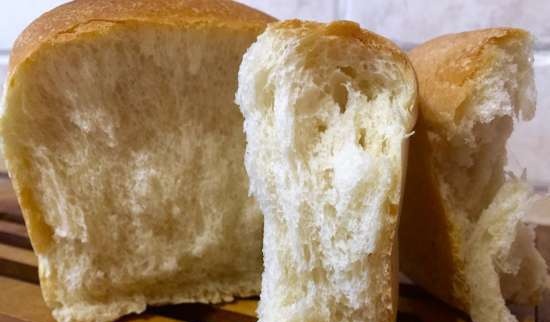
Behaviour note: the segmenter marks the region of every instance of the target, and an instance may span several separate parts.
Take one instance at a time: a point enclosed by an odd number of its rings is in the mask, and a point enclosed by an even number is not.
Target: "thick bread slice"
[[[250,180],[251,193],[256,197],[264,215],[264,268],[259,316],[261,322],[390,321],[395,320],[397,295],[397,228],[403,179],[405,174],[407,139],[416,121],[416,79],[407,57],[391,42],[350,22],[335,22],[327,25],[293,20],[270,25],[246,53],[239,71],[239,84],[236,99],[244,116],[247,141],[245,164]]]
[[[520,115],[527,120],[534,115],[536,97],[532,66],[532,41],[528,33],[521,30],[504,28],[483,30],[443,36],[428,42],[412,50],[410,54],[419,82],[419,120],[412,139],[400,231],[400,258],[401,270],[416,282],[444,300],[472,314],[475,321],[501,321],[499,313],[490,310],[476,295],[483,294],[487,297],[500,296],[491,301],[503,303],[500,288],[506,289],[504,279],[529,280],[530,286],[524,285],[531,293],[521,297],[521,303],[528,298],[534,304],[545,286],[546,275],[544,262],[534,248],[533,241],[516,241],[524,238],[521,232],[526,229],[521,221],[527,207],[527,198],[517,197],[529,189],[514,189],[521,192],[513,193],[502,185],[525,185],[517,183],[507,183],[503,169],[506,161],[506,141],[513,128],[513,119]],[[510,264],[498,263],[492,258],[481,264],[475,257],[479,250],[498,248],[498,253],[507,254],[506,245],[521,243],[527,257],[501,256],[498,261],[513,262],[520,267],[523,263],[534,263],[530,270],[520,270],[505,278],[502,268]],[[492,240],[476,237],[498,229],[482,224],[484,211],[504,222],[514,222]],[[508,210],[501,203],[503,193],[519,200],[515,211]],[[498,292],[490,289],[490,282],[500,280]],[[510,294],[503,294],[510,300],[520,300]],[[485,314],[473,314],[482,310]]]
[[[26,29],[16,43],[11,57],[1,128],[5,157],[26,221],[32,243],[39,259],[40,277],[43,294],[56,319],[62,321],[108,321],[127,313],[143,311],[146,305],[195,301],[215,302],[258,293],[262,263],[261,254],[262,218],[255,202],[247,196],[248,186],[243,161],[245,139],[242,130],[243,119],[233,101],[242,54],[273,18],[240,4],[224,0],[95,0],[70,2],[43,15]]]

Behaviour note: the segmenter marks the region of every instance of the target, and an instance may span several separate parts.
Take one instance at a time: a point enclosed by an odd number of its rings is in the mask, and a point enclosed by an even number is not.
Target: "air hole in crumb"
[[[337,103],[339,107],[340,113],[344,113],[346,111],[346,107],[348,99],[348,93],[347,89],[343,83],[338,83],[340,84],[335,85],[332,95],[335,102]]]
[[[388,148],[388,144],[387,139],[382,140],[381,151],[384,155],[386,153]]]
[[[317,125],[317,129],[319,133],[324,133],[326,131],[327,127],[328,126],[324,123],[320,123]]]
[[[330,189],[331,189],[332,185],[332,181],[334,176],[334,170],[330,169],[326,169],[328,170],[323,171],[320,184],[319,185],[320,188],[325,190]],[[335,211],[334,207],[328,204],[325,206],[325,212],[328,214],[331,213],[335,213]],[[327,210],[327,208],[326,207],[332,207],[332,210]]]
[[[324,281],[325,280],[324,276],[325,274],[322,268],[318,267],[315,267],[312,272],[313,278],[314,283],[318,285]]]
[[[374,90],[375,89],[368,80],[361,79],[363,80],[359,80],[358,85],[360,90],[363,95],[366,95],[368,100],[372,100],[376,95],[375,96],[373,92]]]
[[[359,131],[358,143],[364,150],[366,147],[366,129],[362,128]]]
[[[324,209],[325,215],[332,218],[336,217],[336,210],[334,206],[330,204],[325,204]]]
[[[258,75],[255,81],[255,89],[259,94],[260,92],[259,101],[261,108],[268,109],[272,109],[274,105],[274,92],[275,88],[273,83],[269,82],[269,70],[263,70],[259,72],[258,71]]]
[[[268,109],[272,109],[274,105],[274,89],[273,85],[267,85],[264,89],[264,93],[262,93],[261,99],[261,103],[264,107]]]
[[[398,212],[398,208],[399,209],[397,205],[390,203],[389,202],[386,206],[388,214],[391,216],[396,216]]]
[[[309,246],[305,245],[303,247],[303,258],[305,262],[309,262],[310,258],[311,258],[311,254]]]
[[[340,71],[348,76],[353,79],[357,76],[355,69],[349,66],[339,66],[338,68]]]

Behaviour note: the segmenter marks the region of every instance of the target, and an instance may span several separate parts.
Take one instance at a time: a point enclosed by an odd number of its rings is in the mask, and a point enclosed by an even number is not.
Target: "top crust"
[[[419,88],[419,96],[423,119],[428,127],[435,128],[445,128],[453,122],[455,114],[463,102],[469,97],[475,86],[475,78],[490,67],[495,60],[494,47],[504,44],[512,40],[530,40],[530,34],[522,29],[508,28],[492,28],[442,36],[429,41],[415,48],[410,52],[409,56],[417,73],[419,83],[424,85]]]
[[[8,76],[12,74],[17,66],[26,60],[43,45],[67,40],[77,36],[82,32],[81,27],[91,23],[95,24],[92,29],[98,31],[113,23],[118,23],[132,21],[172,25],[191,25],[195,28],[213,27],[214,26],[238,29],[262,31],[266,23],[276,21],[273,17],[239,3],[228,0],[76,0],[58,7],[44,14],[27,27],[17,39],[11,53]]]
[[[411,90],[413,93],[417,93],[417,82],[415,74],[408,56],[397,46],[391,41],[386,38],[362,28],[356,22],[341,20],[327,24],[309,21],[304,21],[296,19],[282,21],[269,24],[268,29],[276,32],[278,31],[291,33],[314,38],[318,36],[329,36],[354,38],[362,42],[364,46],[371,49],[375,52],[379,52],[387,54],[401,67],[404,75],[408,83],[415,85]],[[416,95],[413,96],[415,100],[406,105],[410,113],[411,117],[406,119],[406,131],[412,131],[417,120]]]
[[[365,44],[365,46],[390,52],[404,62],[408,63],[408,58],[398,47],[389,40],[377,34],[361,28],[356,22],[341,20],[326,24],[309,21],[303,21],[294,19],[275,23],[270,26],[270,29],[275,30],[292,30],[300,34],[305,34],[317,31],[325,35],[356,38]]]

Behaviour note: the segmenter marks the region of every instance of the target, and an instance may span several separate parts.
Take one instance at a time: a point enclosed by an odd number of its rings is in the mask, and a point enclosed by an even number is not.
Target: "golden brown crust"
[[[369,47],[378,49],[382,51],[386,51],[390,52],[401,59],[408,62],[408,57],[401,49],[388,39],[360,27],[356,22],[342,20],[332,22],[328,24],[292,19],[271,24],[270,28],[277,29],[289,29],[311,33],[313,31],[318,31],[324,35],[355,38],[359,40]]]
[[[411,64],[407,55],[397,46],[391,41],[384,37],[365,29],[363,29],[355,22],[342,20],[332,22],[328,24],[292,19],[271,24],[269,28],[276,29],[291,29],[299,32],[301,30],[305,33],[310,33],[316,31],[322,34],[330,36],[349,37],[358,39],[366,46],[384,52],[390,53],[400,61],[407,65]]]
[[[452,132],[460,119],[463,104],[473,93],[476,77],[489,68],[494,61],[493,45],[500,45],[512,39],[524,39],[529,37],[528,33],[520,29],[504,28],[496,28],[448,35],[433,39],[413,49],[409,55],[416,71],[419,87],[419,118],[414,135],[411,140],[405,193],[399,233],[401,270],[417,283],[443,300],[460,309],[467,311],[469,290],[465,280],[462,250],[463,245],[461,228],[452,221],[451,209],[446,209],[434,164],[434,156],[428,137],[429,130],[444,133]]]
[[[494,28],[447,35],[433,39],[415,48],[410,52],[409,56],[417,73],[418,80],[420,85],[419,89],[420,105],[422,116],[425,120],[428,127],[433,128],[439,125],[443,127],[452,127],[454,122],[460,119],[463,103],[471,93],[475,84],[472,80],[493,63],[492,45],[502,44],[514,38],[521,39],[530,38],[529,33],[521,29],[509,28]]]
[[[78,35],[80,27],[90,23],[97,23],[94,28],[101,29],[101,22],[110,23],[120,23],[132,21],[174,25],[186,25],[223,26],[232,28],[260,30],[264,28],[266,23],[276,21],[273,17],[239,3],[228,0],[77,0],[58,7],[42,15],[24,30],[15,43],[10,57],[9,74],[21,63],[46,43],[55,43],[59,36],[70,34]]]

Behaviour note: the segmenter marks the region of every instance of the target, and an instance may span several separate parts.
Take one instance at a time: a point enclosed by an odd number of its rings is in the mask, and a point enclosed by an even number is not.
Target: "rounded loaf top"
[[[276,21],[273,17],[242,4],[229,0],[76,0],[60,6],[44,14],[31,23],[19,36],[14,44],[10,59],[9,74],[22,62],[30,56],[43,45],[47,43],[52,43],[72,37],[78,36],[79,33],[102,29],[109,25],[128,22],[140,22],[173,25],[192,25],[198,28],[214,26],[224,26],[230,28],[260,30],[269,22]]]

